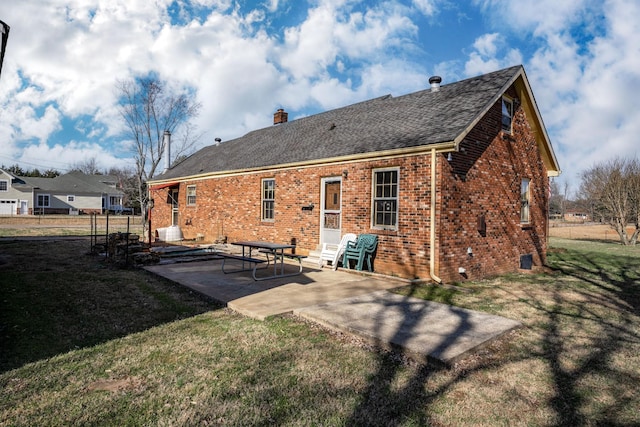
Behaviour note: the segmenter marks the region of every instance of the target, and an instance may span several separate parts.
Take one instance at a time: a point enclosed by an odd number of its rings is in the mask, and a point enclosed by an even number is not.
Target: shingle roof
[[[302,163],[325,159],[428,145],[453,141],[497,99],[521,70],[521,65],[453,83],[441,86],[439,91],[424,90],[399,97],[385,96],[251,132],[241,137],[202,149],[153,180],[158,181],[219,172],[243,170],[288,164]]]
[[[49,191],[55,193],[82,194],[122,194],[122,191],[115,188],[117,181],[116,177],[105,175],[91,175],[78,172],[70,172],[70,173],[58,176],[54,178],[30,177],[16,177],[25,184],[11,184],[18,188],[37,188],[41,191]]]

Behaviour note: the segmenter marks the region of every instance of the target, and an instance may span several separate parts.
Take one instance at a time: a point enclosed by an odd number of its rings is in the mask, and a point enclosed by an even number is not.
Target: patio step
[[[304,259],[303,258],[303,263],[317,267],[318,267],[318,263],[320,258],[321,251],[320,249],[316,249],[316,250],[309,251],[308,257]]]

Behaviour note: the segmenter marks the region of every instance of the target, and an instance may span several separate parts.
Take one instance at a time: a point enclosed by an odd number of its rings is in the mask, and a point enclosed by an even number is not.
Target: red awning
[[[170,187],[178,186],[179,184],[179,182],[170,182],[172,183],[167,183],[155,185],[150,187],[150,190],[157,190]]]

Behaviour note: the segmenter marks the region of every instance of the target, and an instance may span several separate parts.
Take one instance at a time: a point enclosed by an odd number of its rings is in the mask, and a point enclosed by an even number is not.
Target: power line
[[[0,159],[8,160],[13,163],[6,166],[11,166],[14,164],[23,164],[40,169],[54,169],[50,166],[51,165],[47,166],[26,161],[20,161],[1,155],[0,154]],[[61,172],[66,172],[72,169],[68,166],[64,167],[54,167]],[[61,164],[68,165],[67,163],[58,162]],[[49,161],[52,163],[59,163],[54,161]]]

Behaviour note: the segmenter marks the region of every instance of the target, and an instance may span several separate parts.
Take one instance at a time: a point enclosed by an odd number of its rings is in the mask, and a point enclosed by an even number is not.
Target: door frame
[[[340,241],[342,233],[342,199],[343,201],[342,192],[342,176],[332,176],[330,177],[325,177],[321,178],[320,212],[319,213],[320,217],[319,226],[320,246],[324,243],[336,244],[337,245]],[[340,182],[340,194],[339,198],[340,208],[337,212],[339,215],[339,228],[335,231],[330,231],[324,227],[325,212],[335,213],[335,210],[325,210],[326,202],[326,184],[335,182]]]
[[[172,226],[176,226],[179,225],[179,188],[170,188],[169,193],[171,201],[171,218]]]

